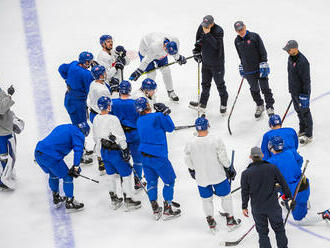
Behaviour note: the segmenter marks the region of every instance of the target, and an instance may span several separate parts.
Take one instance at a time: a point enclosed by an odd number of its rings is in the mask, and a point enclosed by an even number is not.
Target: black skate
[[[93,159],[88,157],[84,155],[83,155],[81,159],[80,163],[87,164],[89,164],[93,163]]]
[[[66,201],[66,197],[64,195],[63,197],[61,196],[60,195],[58,192],[53,192],[53,199],[54,207],[57,208],[61,207],[64,202]]]
[[[10,188],[5,185],[1,183],[0,184],[0,191],[10,191]]]
[[[264,105],[261,105],[256,107],[255,117],[258,121],[260,119],[262,114],[264,111]]]
[[[164,220],[168,220],[176,218],[180,216],[181,214],[181,210],[177,208],[176,209],[172,209],[172,205],[170,204],[166,201],[164,201],[163,219]]]
[[[305,145],[312,142],[313,138],[314,137],[308,137],[305,135],[304,135],[299,138],[299,142],[301,145]]]
[[[114,210],[116,210],[120,208],[123,204],[123,198],[118,198],[117,194],[116,194],[113,192],[109,192],[111,200],[111,208]]]
[[[143,189],[143,187],[147,186],[146,185],[146,183],[141,181],[142,179],[137,178],[139,177],[134,176],[134,184],[135,182],[134,189],[137,191],[139,191]]]
[[[270,107],[271,108],[267,108],[266,111],[269,117],[273,115],[274,115],[274,108]]]
[[[168,96],[172,101],[177,102],[179,101],[179,98],[174,91],[173,89],[172,91],[168,91]]]
[[[220,108],[220,114],[223,116],[226,114],[227,106],[225,106],[221,105]]]
[[[93,155],[94,151],[92,150],[84,150],[84,155],[89,156]]]
[[[229,231],[232,231],[240,226],[241,220],[242,219],[235,219],[234,216],[229,216],[229,215],[228,213],[226,217],[227,223],[227,229],[228,227]]]
[[[100,176],[102,176],[106,174],[106,172],[103,160],[99,157],[98,158],[98,168]]]
[[[215,220],[212,216],[207,216],[206,219],[211,232],[212,232],[214,235],[217,230],[216,227],[217,224]]]
[[[141,201],[135,201],[131,198],[126,198],[124,193],[124,201],[126,209],[126,211],[129,211],[141,208]]]
[[[204,104],[199,103],[194,101],[190,101],[189,106],[189,108],[193,109],[198,111],[198,109],[201,113],[205,113],[206,109],[206,105]]]
[[[157,221],[161,218],[162,214],[162,209],[163,211],[162,207],[159,206],[157,201],[151,201],[151,205],[153,212],[153,218]]]
[[[70,212],[83,210],[84,206],[84,204],[82,203],[80,203],[74,199],[74,197],[70,198],[68,198],[66,199],[66,203],[65,205],[66,209]]]
[[[323,219],[329,222],[330,220],[330,209],[329,209],[325,211],[320,213],[321,214]]]

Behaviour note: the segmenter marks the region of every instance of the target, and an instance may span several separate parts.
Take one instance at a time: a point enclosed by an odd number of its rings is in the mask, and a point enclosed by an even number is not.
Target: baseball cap
[[[255,158],[257,157],[262,158],[263,156],[263,154],[260,148],[258,147],[253,147],[252,149],[251,147],[251,151],[250,155],[251,157],[255,157]]]
[[[204,17],[202,23],[200,24],[204,27],[207,27],[212,24],[214,23],[214,18],[210,15],[208,15]]]
[[[289,40],[286,44],[284,48],[283,46],[283,50],[287,51],[287,53],[290,49],[294,48],[298,48],[298,44],[297,41],[293,40]]]
[[[235,31],[241,31],[239,30],[243,29],[244,25],[245,24],[241,21],[236,21],[234,24]]]

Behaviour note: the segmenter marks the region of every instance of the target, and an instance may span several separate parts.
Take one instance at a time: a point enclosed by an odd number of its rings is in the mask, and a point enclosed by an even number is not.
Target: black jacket
[[[237,36],[234,43],[243,67],[245,73],[257,71],[259,70],[259,63],[263,62],[267,62],[267,53],[265,49],[264,45],[260,37],[257,33],[247,31],[246,35],[243,38],[238,35]]]
[[[224,51],[223,38],[224,34],[223,30],[219,25],[215,24],[214,25],[208,34],[204,33],[201,24],[199,27],[196,34],[196,43],[198,43],[201,47],[202,57],[202,61],[204,64],[214,66],[219,65],[223,65],[224,63]]]
[[[245,171],[243,171],[241,178],[242,209],[247,209],[248,205],[249,198],[251,197],[251,207],[254,212],[265,212],[272,211],[272,209],[280,208],[277,197],[277,192],[275,188],[275,184],[279,183],[282,189],[282,192],[287,196],[285,197],[291,198],[291,193],[289,188],[284,178],[276,166],[265,161],[252,162]]]
[[[306,57],[300,52],[295,56],[289,56],[288,61],[288,73],[289,91],[290,93],[295,95],[304,94],[310,95],[311,91],[310,70],[310,68],[309,63]]]

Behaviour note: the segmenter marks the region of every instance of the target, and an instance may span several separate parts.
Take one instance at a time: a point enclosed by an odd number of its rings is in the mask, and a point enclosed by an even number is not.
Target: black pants
[[[274,100],[272,92],[269,86],[268,78],[259,78],[259,74],[254,74],[250,75],[246,75],[245,77],[247,80],[250,86],[250,91],[253,99],[257,106],[263,105],[264,101],[261,97],[260,92],[260,88],[264,96],[266,104],[266,109],[271,108],[273,108]]]
[[[297,113],[299,120],[299,131],[300,133],[305,132],[305,135],[308,137],[312,137],[313,135],[313,123],[312,116],[310,110],[310,108],[301,108],[299,105],[299,96],[295,94],[291,94],[291,96],[293,103],[294,108]]]
[[[268,235],[269,231],[268,226],[268,220],[275,234],[278,248],[287,248],[288,246],[288,240],[285,233],[284,225],[282,215],[282,211],[280,207],[278,205],[278,208],[274,209],[266,213],[255,212],[252,210],[253,217],[256,224],[256,229],[259,235],[259,247],[262,248],[271,248],[270,240],[269,239]]]
[[[227,106],[228,96],[228,95],[225,84],[224,77],[225,72],[223,63],[222,65],[211,66],[204,64],[202,64],[202,91],[200,101],[201,105],[202,104],[208,105],[207,104],[209,98],[211,85],[212,77],[214,80],[220,97],[221,105],[226,106]]]

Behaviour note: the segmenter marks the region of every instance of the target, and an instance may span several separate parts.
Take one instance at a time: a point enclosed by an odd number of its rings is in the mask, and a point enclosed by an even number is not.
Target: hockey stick
[[[200,63],[202,62],[198,62],[198,117],[200,117]]]
[[[86,179],[96,183],[99,183],[99,181],[88,177],[83,175],[79,174],[79,176]]]
[[[303,170],[303,171],[300,178],[297,186],[296,187],[292,201],[293,202],[294,202],[296,198],[300,188],[302,182],[304,177],[307,166],[309,162],[309,160],[306,160],[305,163]],[[292,209],[291,210],[291,205],[286,216],[284,223],[284,225],[286,224],[290,213]]]
[[[240,186],[235,189],[231,191],[231,195],[232,194],[241,189],[241,186]]]
[[[249,229],[249,230],[242,235],[238,240],[234,241],[224,241],[220,242],[220,246],[235,246],[239,244],[254,228],[256,224],[253,224]]]
[[[174,62],[169,63],[160,67],[157,67],[153,69],[146,72],[144,72],[140,75],[144,75],[151,72],[155,71],[155,70],[170,66],[174,64],[178,63],[178,61],[174,61]],[[190,57],[186,57],[186,60],[193,58],[195,56],[188,56]]]
[[[232,150],[232,154],[230,167],[232,167],[233,169],[234,161],[235,150]],[[230,177],[229,182],[231,186],[231,184],[232,180]]]
[[[244,78],[243,76],[237,93],[237,94],[233,104],[229,115],[227,124],[229,133],[230,133],[231,136],[232,134],[230,127],[230,119],[235,105],[238,98],[238,96],[241,90],[242,85],[244,80]]]
[[[185,125],[181,126],[177,126],[173,129],[176,130],[180,130],[189,128],[196,127],[196,125]]]
[[[287,108],[285,113],[282,118],[281,122],[283,123],[290,108],[292,104],[293,101],[292,98]]]

